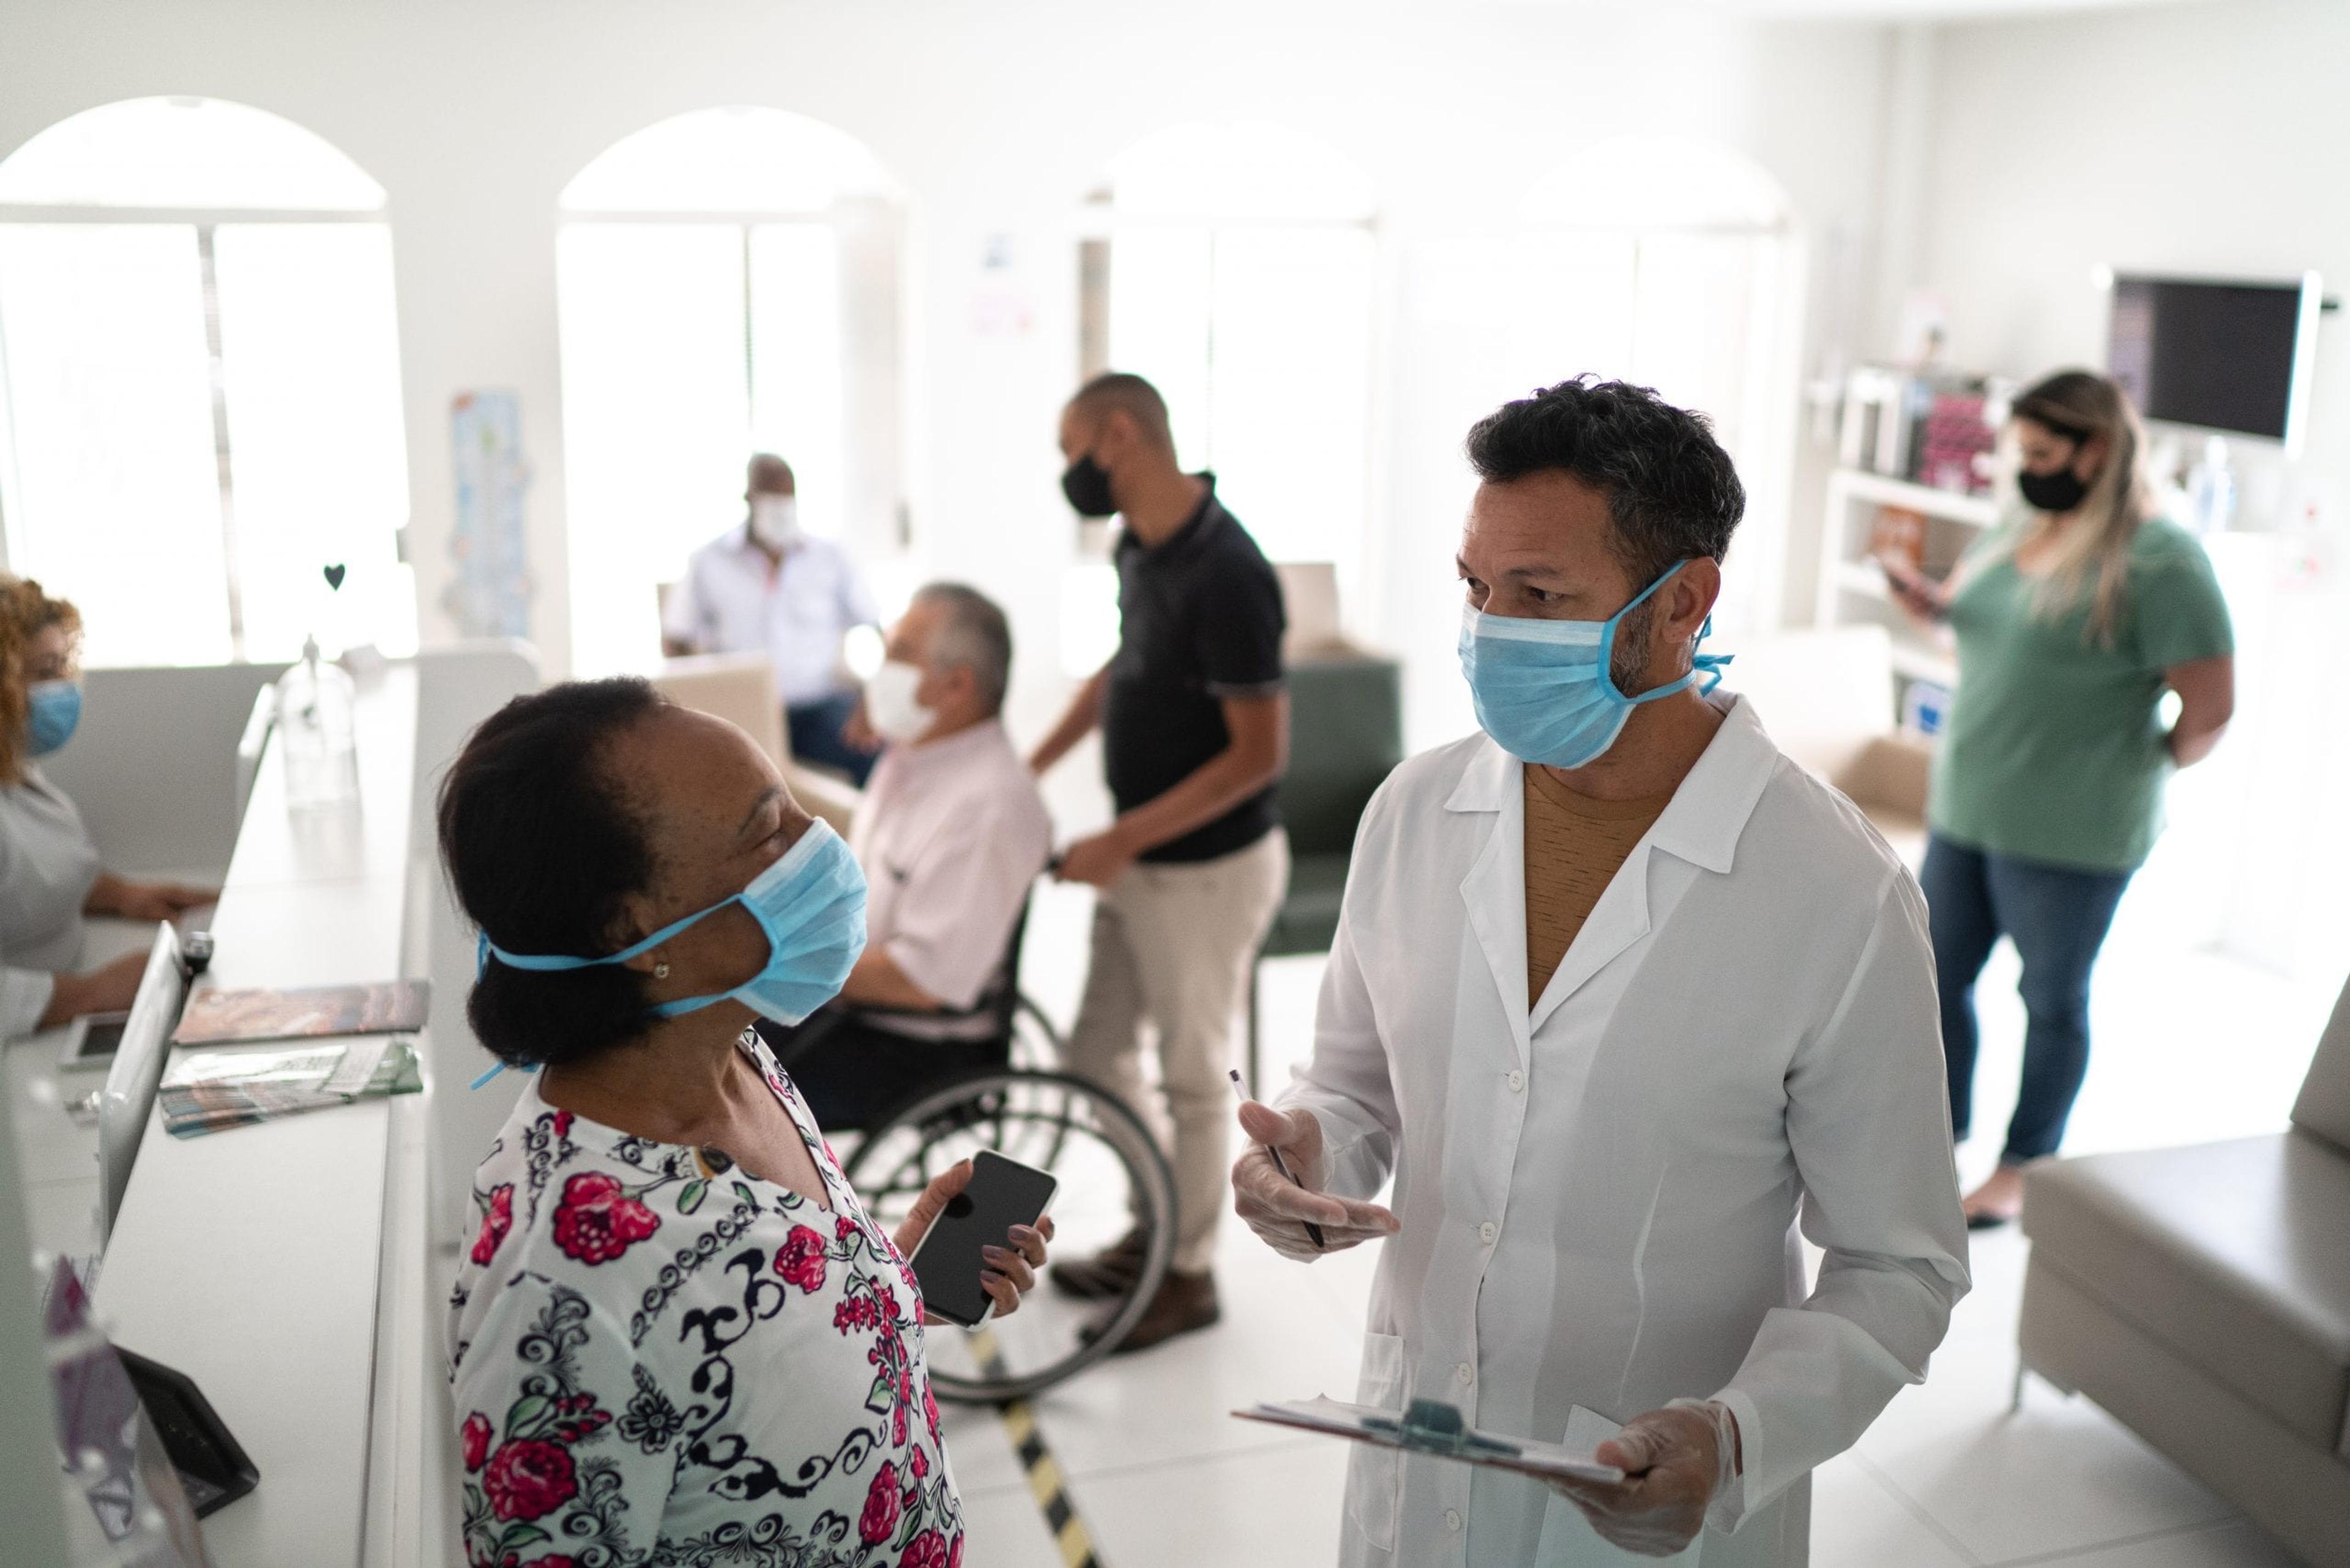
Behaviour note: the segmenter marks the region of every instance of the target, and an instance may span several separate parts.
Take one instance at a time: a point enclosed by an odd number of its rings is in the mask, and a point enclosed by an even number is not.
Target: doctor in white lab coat
[[[1317,1220],[1331,1249],[1383,1238],[1356,1398],[1388,1407],[1435,1397],[1489,1431],[1592,1446],[1632,1478],[1570,1498],[1515,1473],[1358,1446],[1350,1457],[1342,1560],[1349,1565],[1600,1564],[1671,1554],[1707,1568],[1798,1568],[1808,1560],[1810,1470],[1853,1444],[1903,1384],[1919,1381],[1968,1282],[1925,911],[1915,880],[1853,806],[1779,753],[1750,702],[1700,690],[1715,659],[1695,656],[1743,494],[1702,422],[1638,389],[1570,382],[1504,407],[1471,434],[1481,479],[1460,552],[1468,600],[1461,649],[1484,732],[1407,761],[1375,797],[1360,827],[1308,1064],[1274,1106],[1243,1108],[1251,1138],[1280,1146],[1302,1186],[1284,1181],[1255,1146],[1233,1168],[1238,1212],[1280,1251],[1311,1260],[1301,1220]],[[1527,769],[1598,803],[1669,800],[1617,862],[1538,997],[1528,997]],[[1797,1226],[1825,1255],[1808,1291]],[[1369,1201],[1392,1176],[1392,1210]]]

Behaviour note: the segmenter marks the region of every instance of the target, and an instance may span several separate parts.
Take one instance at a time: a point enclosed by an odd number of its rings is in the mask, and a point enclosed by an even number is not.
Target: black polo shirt
[[[1122,534],[1116,547],[1121,619],[1121,644],[1109,668],[1103,718],[1107,783],[1121,814],[1163,794],[1231,743],[1220,701],[1226,696],[1271,695],[1284,685],[1281,647],[1285,620],[1278,577],[1250,535],[1214,496],[1212,475],[1203,475],[1211,489],[1181,530],[1155,547],[1145,546],[1131,532]],[[1277,824],[1274,791],[1270,786],[1208,824],[1142,855],[1147,862],[1197,862],[1232,853],[1256,842]]]

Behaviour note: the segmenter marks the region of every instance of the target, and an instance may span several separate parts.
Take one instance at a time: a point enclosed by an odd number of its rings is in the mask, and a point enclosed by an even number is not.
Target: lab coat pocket
[[[1535,1568],[1631,1568],[1664,1563],[1682,1568],[1697,1568],[1704,1543],[1703,1532],[1680,1553],[1663,1559],[1638,1555],[1617,1546],[1601,1537],[1575,1504],[1554,1490],[1547,1501]],[[1562,1442],[1566,1447],[1586,1454],[1620,1430],[1620,1425],[1580,1406],[1573,1406]]]
[[[1397,1450],[1357,1442],[1351,1445],[1347,1484],[1347,1516],[1369,1544],[1383,1552],[1393,1552],[1399,1508],[1399,1455]],[[1403,1341],[1400,1335],[1366,1333],[1356,1402],[1399,1412],[1403,1407]]]

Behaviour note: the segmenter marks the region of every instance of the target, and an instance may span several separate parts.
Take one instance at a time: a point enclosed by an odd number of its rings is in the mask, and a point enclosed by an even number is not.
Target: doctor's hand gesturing
[[[1711,1499],[1730,1485],[1743,1465],[1736,1418],[1720,1403],[1679,1402],[1636,1417],[1596,1449],[1595,1459],[1625,1470],[1627,1479],[1615,1484],[1555,1478],[1548,1483],[1579,1507],[1596,1532],[1617,1547],[1643,1555],[1669,1556],[1685,1549],[1702,1529]]]
[[[1240,1106],[1240,1122],[1253,1144],[1234,1164],[1232,1176],[1237,1215],[1275,1251],[1294,1260],[1310,1262],[1321,1252],[1337,1251],[1397,1233],[1400,1220],[1384,1206],[1339,1198],[1324,1191],[1326,1169],[1320,1123],[1306,1110],[1281,1111],[1250,1100]],[[1277,1148],[1296,1179],[1295,1183],[1282,1174],[1267,1148]],[[1304,1228],[1309,1220],[1321,1228],[1324,1244],[1317,1250]]]

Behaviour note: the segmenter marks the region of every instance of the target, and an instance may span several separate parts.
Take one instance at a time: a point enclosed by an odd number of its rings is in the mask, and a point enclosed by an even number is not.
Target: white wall
[[[1111,153],[1151,130],[1191,118],[1276,118],[1316,130],[1366,166],[1379,184],[1390,276],[1408,294],[1416,260],[1458,235],[1503,228],[1526,186],[1585,142],[1643,128],[1716,138],[1752,156],[1786,185],[1805,234],[1843,236],[1809,249],[1818,275],[1873,224],[1887,33],[1871,26],[1769,24],[1560,5],[1439,4],[1432,0],[1213,0],[1180,7],[1136,3],[764,0],[12,0],[0,9],[0,152],[73,111],[134,95],[184,92],[232,99],[288,116],[336,142],[388,188],[395,244],[414,516],[411,537],[428,642],[451,633],[440,609],[452,501],[446,430],[450,397],[463,388],[517,389],[535,474],[528,515],[538,593],[533,637],[558,670],[568,649],[553,243],[558,188],[620,135],[681,110],[731,102],[775,104],[834,122],[873,145],[914,198],[911,498],[930,570],[967,575],[1009,600],[1024,644],[1014,722],[1033,733],[1062,690],[1052,659],[1068,518],[1056,498],[1053,414],[1076,374],[1073,210]],[[1442,389],[1443,324],[1397,317],[1383,337],[1389,395],[1380,425],[1372,530],[1391,545],[1374,583],[1443,575],[1465,488],[1456,452],[1473,405]],[[1006,234],[1035,320],[1025,336],[983,336],[973,326],[983,244]],[[1428,635],[1382,588],[1358,617],[1379,638]]]
[[[2107,297],[2091,286],[2092,268],[2284,277],[2316,267],[2338,294],[2350,285],[2350,8],[2329,0],[2208,0],[2196,4],[1950,27],[1941,33],[1934,92],[1939,127],[1918,254],[1920,275],[1949,301],[1953,360],[2028,376],[2066,363],[2103,364]],[[2293,474],[2249,444],[2248,522],[2266,524],[2285,505],[2299,476],[2350,473],[2350,326],[2336,313],[2322,330],[2310,441]]]

